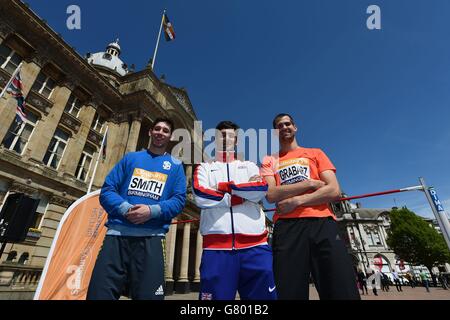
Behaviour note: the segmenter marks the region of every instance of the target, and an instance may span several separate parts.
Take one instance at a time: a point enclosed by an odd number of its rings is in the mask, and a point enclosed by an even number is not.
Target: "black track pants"
[[[164,261],[161,237],[132,237],[106,236],[102,247],[97,259],[90,282],[86,300],[113,300],[117,299],[122,295],[129,295],[132,299],[143,300],[160,300],[164,299]]]
[[[351,258],[344,243],[338,234],[338,225],[332,218],[296,218],[294,219],[280,219],[275,223],[273,239],[274,273],[279,300],[285,300],[292,299],[305,300],[309,299],[309,280],[311,274],[321,299],[356,300],[361,299],[356,284],[356,276],[353,270]]]

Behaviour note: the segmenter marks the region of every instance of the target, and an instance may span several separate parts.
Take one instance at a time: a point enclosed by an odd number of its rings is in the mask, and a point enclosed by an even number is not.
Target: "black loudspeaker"
[[[33,199],[23,194],[12,194],[7,199],[0,214],[0,242],[8,242],[12,243],[21,242],[25,240],[29,228],[30,228],[36,213],[39,202],[39,200]]]

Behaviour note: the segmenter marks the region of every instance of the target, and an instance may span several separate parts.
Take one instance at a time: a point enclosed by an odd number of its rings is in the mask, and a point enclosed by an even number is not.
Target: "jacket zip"
[[[233,209],[231,204],[230,206],[231,223],[232,233],[232,250],[236,249],[235,248],[235,235],[234,224]],[[226,182],[230,182],[230,173],[229,164],[230,163],[226,162],[227,168],[227,177],[228,181]]]

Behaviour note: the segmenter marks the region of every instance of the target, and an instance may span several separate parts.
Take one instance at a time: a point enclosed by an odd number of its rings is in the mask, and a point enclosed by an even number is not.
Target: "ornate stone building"
[[[0,90],[4,87],[18,65],[22,62],[21,74],[26,102],[27,121],[18,124],[15,120],[16,101],[7,94],[0,101],[0,206],[4,205],[10,195],[22,194],[39,202],[33,222],[25,241],[20,243],[8,243],[0,260],[0,298],[30,298],[35,289],[60,220],[66,209],[77,199],[86,194],[106,128],[108,132],[106,158],[100,161],[93,183],[93,190],[100,188],[106,175],[125,153],[146,148],[149,144],[148,132],[153,120],[159,116],[167,116],[174,120],[176,128],[185,128],[193,132],[196,116],[186,91],[167,84],[156,76],[150,68],[139,71],[132,70],[120,59],[121,49],[118,41],[109,44],[105,52],[81,56],[20,0],[0,0]],[[174,287],[181,292],[189,289],[189,283],[199,283],[198,267],[201,250],[201,238],[198,233],[198,224],[173,224],[166,240],[166,272],[169,290]],[[198,219],[198,210],[192,202],[192,195],[188,195],[187,205],[178,220]],[[188,164],[185,168],[189,187],[193,167]],[[192,148],[202,149],[201,141],[192,142]]]
[[[346,243],[349,253],[352,257],[355,266],[364,271],[369,268],[374,270],[375,264],[379,266],[383,272],[389,273],[392,272],[398,263],[396,259],[395,254],[388,246],[386,241],[387,237],[387,232],[390,226],[390,221],[389,217],[390,209],[375,209],[361,208],[359,204],[355,205],[347,201],[341,203],[333,204],[332,206],[336,214],[341,235]]]
[[[396,254],[387,244],[388,232],[391,224],[389,216],[391,209],[376,209],[362,208],[360,204],[355,204],[345,201],[345,202],[332,204],[332,207],[337,217],[340,234],[346,243],[349,253],[352,257],[354,266],[366,272],[368,269],[375,270],[380,270],[390,276],[392,272],[397,271],[400,275],[409,272],[415,275],[418,280],[421,271],[430,272],[425,266],[412,266],[406,261],[399,260]],[[447,264],[441,268],[445,272],[450,272],[450,265]],[[430,228],[432,225],[432,219],[424,219],[430,223]]]

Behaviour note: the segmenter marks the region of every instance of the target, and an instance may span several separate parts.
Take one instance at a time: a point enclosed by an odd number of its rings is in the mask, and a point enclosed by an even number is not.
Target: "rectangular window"
[[[31,223],[32,228],[37,229],[41,229],[43,221],[44,216],[49,204],[48,199],[49,198],[44,195],[40,195],[40,201],[38,207],[36,211],[36,215],[32,224]]]
[[[55,134],[50,143],[43,161],[44,164],[57,170],[60,162],[63,156],[69,137],[69,135],[60,129],[56,129]]]
[[[92,147],[86,146],[82,154],[77,167],[76,174],[76,178],[84,182],[86,182],[87,179],[91,168],[93,156],[95,151]]]
[[[33,113],[27,111],[27,117],[25,121],[20,123],[13,121],[4,139],[3,140],[2,145],[9,150],[13,150],[19,154],[23,154],[24,151],[37,123],[38,119]]]
[[[378,233],[378,232],[375,231],[373,234],[373,240],[376,246],[377,244],[378,246],[382,244],[381,241],[380,237]]]
[[[371,234],[369,234],[368,237],[368,242],[369,246],[373,246],[374,244],[373,239]]]
[[[369,245],[372,246],[380,246],[381,244],[381,240],[379,235],[377,231],[370,231],[367,233]]]
[[[97,113],[92,124],[92,129],[102,134],[105,129],[105,119],[98,114]]]
[[[65,112],[69,113],[70,114],[77,118],[78,118],[82,105],[80,101],[73,95],[71,95],[65,108]]]
[[[368,245],[370,246],[374,246],[374,240],[372,234],[372,232],[371,231],[367,231],[367,235]]]
[[[55,87],[55,81],[48,76],[41,72],[38,76],[34,84],[33,85],[32,90],[33,90],[44,96],[45,98],[50,99],[51,96]]]
[[[13,50],[6,46],[2,44],[0,44],[0,68],[5,70],[6,71],[11,74],[13,74],[22,60],[22,58]]]

